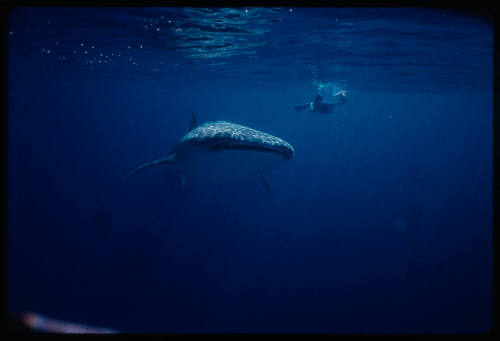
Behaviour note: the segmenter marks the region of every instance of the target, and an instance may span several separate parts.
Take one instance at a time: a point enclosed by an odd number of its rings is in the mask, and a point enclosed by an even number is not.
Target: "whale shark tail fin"
[[[304,105],[299,105],[294,107],[295,111],[298,112],[302,111],[310,107],[310,104],[302,104]]]
[[[167,156],[159,159],[139,166],[120,179],[120,182],[123,182],[130,177],[135,174],[143,170],[156,167],[167,164],[171,164],[175,163],[175,154],[171,154]]]

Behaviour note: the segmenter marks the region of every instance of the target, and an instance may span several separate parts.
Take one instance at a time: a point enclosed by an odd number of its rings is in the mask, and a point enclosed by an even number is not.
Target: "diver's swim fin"
[[[302,111],[310,107],[310,104],[302,104],[304,105],[299,105],[294,107],[295,111],[298,112]]]

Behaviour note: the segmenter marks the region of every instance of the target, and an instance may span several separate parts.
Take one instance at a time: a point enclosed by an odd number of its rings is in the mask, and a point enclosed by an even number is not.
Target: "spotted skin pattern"
[[[247,147],[253,147],[265,149],[277,152],[284,155],[288,160],[294,157],[294,149],[289,143],[275,136],[244,126],[224,121],[215,121],[201,125],[187,133],[180,141],[178,145],[187,144]]]

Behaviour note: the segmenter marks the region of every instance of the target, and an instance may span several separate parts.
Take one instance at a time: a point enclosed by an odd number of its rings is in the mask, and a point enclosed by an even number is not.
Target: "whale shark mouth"
[[[287,160],[293,158],[293,153],[289,149],[283,148],[278,148],[265,145],[236,144],[216,144],[211,147],[211,151],[234,150],[245,151],[249,151],[275,154],[283,157]]]

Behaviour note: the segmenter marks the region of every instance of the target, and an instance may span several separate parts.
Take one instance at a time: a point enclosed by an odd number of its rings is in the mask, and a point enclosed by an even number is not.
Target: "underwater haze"
[[[126,333],[485,333],[492,327],[492,216],[493,21],[475,12],[425,8],[218,8],[26,7],[13,9],[8,16],[8,218],[8,311],[15,316],[29,312],[84,325],[103,327]],[[144,170],[123,182],[118,180],[138,166],[167,156],[188,131],[193,112],[199,125],[217,120],[235,123],[278,137],[293,146],[294,156],[264,176],[266,181],[255,178],[224,185],[183,180],[173,164]],[[233,150],[239,159],[226,159],[239,175],[260,160],[243,148]],[[343,90],[345,101],[326,114],[312,111],[318,93],[326,101],[335,101]],[[209,162],[193,171],[216,175]]]

